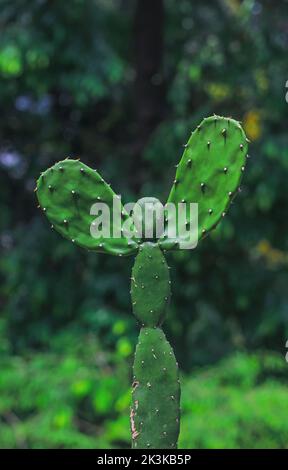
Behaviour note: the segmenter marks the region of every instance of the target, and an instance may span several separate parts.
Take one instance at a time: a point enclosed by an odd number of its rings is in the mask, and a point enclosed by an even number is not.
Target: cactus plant
[[[131,280],[131,292],[133,312],[140,323],[141,329],[134,359],[131,409],[130,418],[133,448],[176,448],[180,423],[180,387],[178,367],[173,351],[164,334],[162,327],[170,300],[170,282],[169,270],[164,255],[166,250],[179,249],[181,245],[181,233],[171,237],[164,223],[162,236],[152,236],[148,241],[143,234],[139,235],[135,220],[119,201],[121,231],[115,235],[108,234],[99,238],[91,237],[94,216],[92,208],[96,200],[106,203],[113,213],[115,195],[110,187],[99,174],[79,161],[67,159],[56,164],[42,174],[38,180],[36,189],[39,203],[54,228],[62,235],[77,245],[88,249],[121,256],[136,254]],[[232,119],[214,115],[203,120],[192,134],[186,145],[182,158],[177,168],[175,179],[168,199],[168,203],[198,203],[198,239],[202,239],[215,227],[226,213],[230,203],[237,193],[246,161],[248,140],[239,122]],[[148,200],[155,205],[155,198],[145,198],[139,202],[142,208]],[[131,236],[125,236],[124,225],[130,226]],[[150,222],[143,217],[141,222],[144,227]]]

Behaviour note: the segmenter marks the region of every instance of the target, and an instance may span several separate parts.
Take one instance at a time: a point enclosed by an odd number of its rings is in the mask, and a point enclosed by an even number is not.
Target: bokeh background
[[[287,79],[288,1],[220,0],[68,0],[0,0],[0,103],[1,107],[0,128],[0,440],[0,448],[129,448],[129,415],[131,368],[139,328],[131,312],[129,293],[130,274],[133,260],[88,253],[72,245],[50,230],[49,223],[38,209],[34,191],[35,181],[41,171],[67,156],[78,158],[99,171],[126,202],[148,195],[158,196],[163,203],[169,192],[177,163],[190,133],[203,117],[214,113],[231,116],[242,121],[251,143],[248,163],[241,193],[224,221],[197,249],[168,255],[173,284],[173,296],[165,331],[174,348],[180,365],[183,385],[180,448],[288,448],[288,365],[285,358],[288,335],[288,281],[287,200],[288,156],[286,84]]]

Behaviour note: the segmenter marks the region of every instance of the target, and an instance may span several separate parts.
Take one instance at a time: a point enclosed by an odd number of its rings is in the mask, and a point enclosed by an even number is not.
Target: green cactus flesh
[[[132,404],[130,416],[132,439],[132,448],[139,449],[145,449],[149,448],[158,449],[175,449],[177,446],[177,441],[179,432],[180,410],[180,388],[178,372],[178,366],[173,351],[166,338],[161,328],[141,328],[135,355],[133,370],[134,374],[134,381],[132,387]]]
[[[79,161],[67,159],[56,164],[41,175],[37,182],[37,194],[40,206],[43,210],[54,228],[63,236],[69,239],[76,244],[87,249],[118,255],[128,255],[137,252],[138,246],[136,237],[130,238],[126,238],[120,234],[117,238],[110,237],[100,238],[92,238],[90,231],[91,225],[96,215],[91,215],[90,212],[92,205],[97,202],[101,202],[106,203],[113,211],[113,196],[116,196],[110,187],[97,172],[93,170]],[[133,223],[129,216],[123,209],[121,204],[120,209],[121,224],[130,224],[133,231]]]
[[[226,212],[231,202],[237,193],[246,162],[248,142],[240,123],[232,119],[218,116],[213,116],[203,120],[192,134],[185,148],[182,158],[177,168],[175,179],[167,203],[198,203],[198,239],[202,238],[217,225]],[[166,231],[166,238],[160,241],[161,246],[166,249],[178,248],[177,242],[168,239]]]
[[[131,283],[131,293],[133,312],[143,326],[159,326],[163,322],[170,298],[170,282],[169,269],[161,250],[157,244],[149,242],[142,244],[137,255],[132,272]]]

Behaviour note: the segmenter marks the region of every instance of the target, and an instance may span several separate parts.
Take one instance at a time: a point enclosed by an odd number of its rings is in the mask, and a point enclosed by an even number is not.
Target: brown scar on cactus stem
[[[140,433],[136,430],[134,418],[135,416],[135,412],[133,407],[131,407],[130,416],[130,420],[131,430],[132,440],[134,440],[138,437]]]
[[[133,406],[131,407],[130,416],[130,422],[131,430],[132,440],[135,440],[138,436],[140,434],[136,429],[134,417],[135,419],[135,415],[138,408],[139,401],[137,400],[135,400],[135,411]],[[132,389],[134,392],[139,385],[139,381],[135,380],[134,380],[132,384]]]
[[[135,381],[137,380],[133,381],[132,385],[132,389],[135,390],[139,385],[139,381]]]

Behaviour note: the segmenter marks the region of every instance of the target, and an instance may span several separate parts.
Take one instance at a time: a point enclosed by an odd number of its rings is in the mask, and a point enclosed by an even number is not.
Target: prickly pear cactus
[[[164,254],[166,250],[180,249],[183,235],[178,230],[172,238],[167,227],[168,217],[163,207],[163,230],[156,236],[153,224],[158,221],[141,219],[140,224],[144,229],[144,235],[137,230],[139,219],[131,217],[120,203],[120,233],[111,231],[98,239],[92,236],[94,214],[92,205],[96,202],[103,202],[110,208],[112,216],[115,215],[115,194],[110,187],[97,172],[76,160],[65,159],[41,174],[36,187],[39,204],[53,226],[59,233],[81,247],[119,256],[137,254],[131,276],[131,295],[133,312],[141,326],[133,367],[132,402],[130,417],[132,441],[132,447],[140,449],[176,449],[180,423],[180,388],[178,366],[173,351],[162,330],[162,324],[165,319],[170,299],[170,275]],[[198,203],[198,239],[202,239],[214,228],[225,215],[231,202],[239,191],[239,186],[246,163],[248,141],[239,122],[232,119],[214,115],[202,121],[193,133],[185,146],[184,154],[177,168],[175,179],[167,203]],[[140,213],[144,210],[146,202],[157,204],[156,198],[145,198],[139,201]],[[125,235],[124,226],[129,226],[132,236]],[[145,228],[149,228],[152,236],[145,238]],[[161,210],[158,215],[161,219]]]

